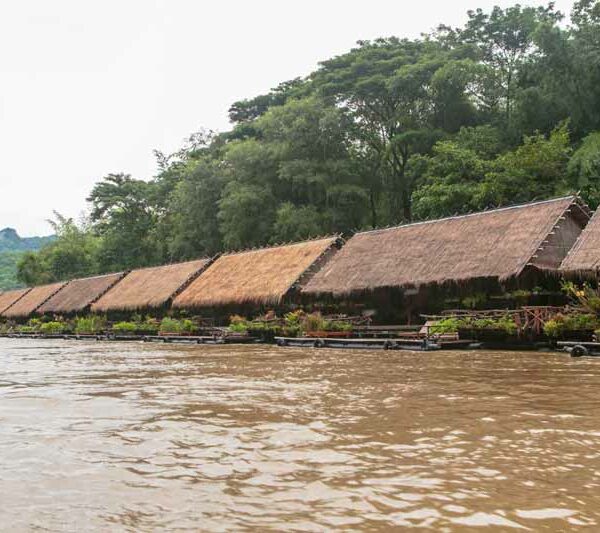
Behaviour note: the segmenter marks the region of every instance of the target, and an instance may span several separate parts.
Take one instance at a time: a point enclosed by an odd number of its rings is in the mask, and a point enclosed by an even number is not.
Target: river
[[[0,527],[13,531],[200,530],[209,531],[266,530],[326,531],[335,529],[378,530],[414,526],[442,531],[470,531],[486,525],[501,529],[559,530],[600,530],[600,358],[573,359],[561,354],[485,352],[434,352],[426,353],[286,348],[263,346],[196,346],[39,340],[0,339]]]

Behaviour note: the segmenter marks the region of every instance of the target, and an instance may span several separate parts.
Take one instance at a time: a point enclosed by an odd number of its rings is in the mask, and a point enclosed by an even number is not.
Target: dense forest
[[[311,75],[282,83],[269,93],[233,103],[229,111],[231,130],[219,133],[203,130],[190,136],[180,151],[169,155],[156,151],[158,174],[147,182],[125,173],[104,176],[89,193],[89,218],[81,223],[56,215],[55,226],[58,239],[38,252],[25,254],[18,267],[21,282],[31,284],[211,255],[224,250],[240,249],[334,233],[340,233],[474,211],[579,191],[592,208],[600,203],[600,1],[578,0],[568,20],[550,4],[536,8],[519,6],[469,11],[464,28],[442,26],[416,40],[392,37],[360,42],[348,53],[323,61]]]

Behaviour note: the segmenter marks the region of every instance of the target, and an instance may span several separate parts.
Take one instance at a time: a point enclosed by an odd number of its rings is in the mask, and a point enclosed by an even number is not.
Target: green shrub
[[[136,328],[138,332],[146,334],[157,334],[159,330],[160,326],[160,322],[155,318],[148,316],[145,319],[139,315],[133,315],[133,320],[136,324]]]
[[[26,334],[32,333],[36,333],[37,329],[33,326],[25,325],[21,325],[16,327],[16,331],[19,333],[28,333]]]
[[[68,330],[68,326],[66,323],[58,321],[52,321],[41,324],[40,328],[40,332],[44,334],[50,335],[55,334],[61,334]]]
[[[557,338],[567,331],[596,330],[600,324],[595,316],[591,314],[572,314],[570,315],[558,314],[552,319],[547,321],[544,326],[544,332],[548,337]]]
[[[302,329],[307,332],[311,332],[324,331],[327,325],[327,321],[323,318],[320,312],[315,312],[310,314],[305,315],[302,321]]]
[[[196,328],[196,327],[193,321],[189,319],[184,319],[180,321],[181,329],[181,331],[188,333],[192,333]]]
[[[518,332],[518,328],[513,318],[509,315],[508,315],[495,321],[497,329],[505,330],[507,334],[513,335]]]
[[[91,315],[87,317],[77,317],[75,320],[75,327],[74,329],[76,334],[84,335],[89,334],[97,334],[105,331],[106,327],[106,317],[94,315]]]
[[[600,314],[600,296],[596,290],[586,283],[581,288],[574,283],[569,281],[562,284],[563,291],[573,300],[575,304],[582,307],[587,313],[596,314]]]
[[[38,318],[32,318],[26,323],[28,324],[16,326],[15,330],[20,333],[39,333],[43,324],[42,320]]]
[[[553,338],[558,338],[563,330],[563,324],[559,320],[553,319],[549,319],[544,325],[544,332],[548,337]]]
[[[134,333],[138,330],[138,325],[134,322],[129,322],[123,321],[117,323],[112,326],[112,330],[117,333]]]
[[[194,330],[195,327],[194,322],[188,319],[185,319],[181,321],[170,317],[166,317],[161,320],[159,331],[162,333],[174,333],[176,334],[184,332],[190,332]]]
[[[228,327],[229,331],[235,333],[247,333],[249,326],[249,324],[245,317],[238,315],[230,315],[230,323]]]
[[[460,319],[456,317],[448,317],[450,318],[443,319],[430,326],[429,332],[435,334],[443,334],[456,333],[458,329],[466,325],[466,321],[464,319]]]
[[[450,317],[439,321],[430,327],[430,333],[437,334],[444,334],[455,333],[461,328],[469,328],[477,330],[484,330],[488,329],[495,330],[502,330],[509,334],[516,334],[518,330],[517,326],[510,314],[505,316],[500,318],[485,317],[476,319],[471,317],[460,318],[458,317]]]
[[[337,332],[345,332],[352,331],[353,327],[350,322],[332,320],[334,321],[325,321],[324,326],[324,331]]]
[[[306,313],[301,309],[288,313],[284,317],[284,322],[286,327],[293,329],[300,328],[304,317]]]

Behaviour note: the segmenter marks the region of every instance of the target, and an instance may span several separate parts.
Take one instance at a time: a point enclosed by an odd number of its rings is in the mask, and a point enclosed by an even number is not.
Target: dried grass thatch
[[[129,273],[110,290],[91,306],[92,312],[129,311],[158,308],[166,304],[185,286],[201,272],[210,262],[209,258],[181,263],[135,270]]]
[[[173,308],[194,308],[248,303],[273,305],[281,302],[285,295],[292,290],[311,266],[331,250],[338,241],[338,237],[330,237],[321,239],[224,255],[218,259],[199,277],[174,299]]]
[[[103,295],[123,277],[125,272],[118,273],[73,280],[53,296],[36,311],[40,314],[65,314],[82,312],[86,310],[89,306]]]
[[[52,284],[34,287],[30,290],[12,305],[2,313],[2,316],[9,318],[25,318],[34,314],[37,310],[43,304],[56,293],[62,289],[67,284],[64,282],[58,282]]]
[[[0,293],[0,316],[2,316],[2,313],[24,296],[32,289],[29,288],[25,288],[21,289],[10,290],[2,293]]]
[[[596,273],[600,267],[600,210],[597,210],[593,216],[589,223],[580,235],[577,241],[561,264],[560,270],[567,274],[585,274],[590,275]]]
[[[386,229],[357,233],[336,256],[308,282],[303,292],[314,295],[319,294],[343,295],[382,288],[405,288],[489,278],[503,281],[520,274],[528,264],[546,269],[557,268],[589,217],[589,213],[575,196],[443,219],[417,223]]]

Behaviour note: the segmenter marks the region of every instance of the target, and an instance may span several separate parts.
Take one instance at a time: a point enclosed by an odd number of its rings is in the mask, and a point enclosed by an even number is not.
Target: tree
[[[337,103],[353,120],[351,132],[357,151],[368,154],[366,159],[380,163],[371,166],[379,171],[373,178],[370,194],[374,198],[384,189],[388,200],[386,221],[411,220],[411,199],[414,183],[413,177],[407,173],[409,161],[414,154],[426,153],[441,135],[440,130],[455,130],[473,120],[473,111],[460,87],[455,82],[460,78],[440,75],[448,61],[464,59],[462,51],[449,51],[433,40],[413,41],[393,38],[359,42],[359,46],[348,53],[322,63],[319,70],[312,75],[313,86],[326,97],[334,98]],[[461,117],[455,118],[454,108],[461,109]],[[452,90],[442,90],[449,87],[444,81],[452,85]]]
[[[159,233],[164,236],[159,240],[167,244],[167,258],[178,260],[209,256],[213,255],[222,249],[222,243],[218,220],[219,204],[224,184],[224,179],[214,161],[209,158],[205,158],[198,161],[193,160],[189,162],[170,195],[167,213],[159,224]]]
[[[72,219],[55,212],[55,219],[48,221],[55,231],[56,239],[36,253],[30,253],[23,256],[18,264],[18,279],[28,285],[36,285],[88,276],[97,273],[100,244],[100,240],[90,232],[86,220],[78,226]]]
[[[564,180],[571,151],[569,135],[567,124],[563,124],[558,127],[547,137],[540,133],[525,137],[523,144],[515,150],[501,155],[497,160],[498,170],[488,174],[483,185],[484,196],[490,205],[504,205],[508,204],[548,198],[558,193],[564,192]]]
[[[494,159],[497,149],[497,133],[489,127],[465,128],[453,140],[440,142],[434,146],[432,155],[423,159],[425,170],[419,186],[414,194],[414,208],[415,216],[420,219],[436,218],[472,212],[486,207],[482,188],[487,175],[496,167]]]
[[[569,120],[574,140],[579,141],[588,134],[600,129],[600,5],[597,0],[582,0],[575,2],[571,15],[571,25],[565,29],[554,27],[542,26],[535,36],[539,51],[535,61],[530,64],[530,82],[526,101],[521,107],[525,111],[522,123],[540,125],[536,115],[547,116],[546,122],[555,124],[561,120]]]
[[[504,9],[497,6],[488,14],[481,9],[468,12],[468,21],[464,28],[452,29],[443,26],[439,29],[445,41],[455,45],[472,45],[477,51],[477,62],[481,68],[472,71],[474,75],[471,87],[476,88],[475,92],[479,102],[492,115],[501,110],[504,116],[504,123],[510,127],[514,102],[518,88],[522,71],[537,48],[535,40],[536,33],[542,25],[553,27],[562,19],[562,14],[554,10],[554,5],[551,1],[546,7],[524,7],[517,5]]]
[[[240,100],[231,105],[229,112],[229,118],[232,123],[237,124],[246,124],[251,122],[258,118],[268,111],[271,107],[284,105],[290,98],[300,94],[305,81],[300,78],[296,78],[289,81],[283,82],[273,89],[266,95],[262,95],[249,99]]]
[[[88,200],[92,206],[90,217],[97,235],[102,236],[102,249],[99,260],[101,271],[113,271],[149,265],[157,261],[157,247],[153,240],[157,219],[155,190],[152,183],[136,180],[125,174],[110,174],[93,187]]]
[[[567,186],[571,189],[580,191],[583,198],[595,209],[600,205],[600,132],[594,132],[586,137],[582,142],[569,161],[567,177],[568,177]]]
[[[234,181],[227,184],[223,198],[219,202],[219,212],[218,216],[224,245],[229,249],[241,249],[264,244],[268,242],[275,217],[275,200],[269,189],[263,186],[248,184],[241,184]]]
[[[54,281],[53,276],[48,266],[40,252],[26,252],[19,260],[17,266],[17,279],[22,283],[29,287],[49,283]]]

